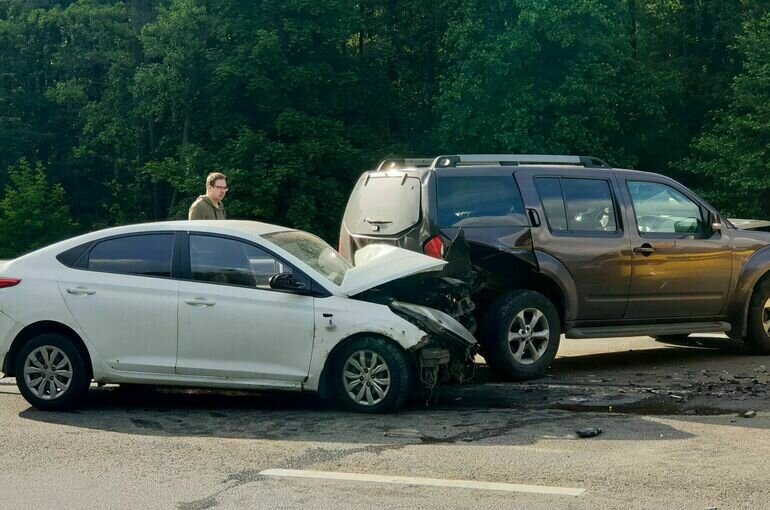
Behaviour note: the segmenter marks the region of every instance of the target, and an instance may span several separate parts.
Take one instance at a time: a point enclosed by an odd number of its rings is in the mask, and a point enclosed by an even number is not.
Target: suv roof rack
[[[588,156],[521,154],[471,154],[469,155],[442,155],[433,160],[430,168],[448,168],[466,165],[493,164],[503,166],[515,166],[527,164],[572,165],[590,168],[612,168],[601,159]]]
[[[395,158],[391,159],[385,159],[381,161],[376,170],[377,171],[397,170],[408,167],[430,167],[433,163],[435,158]]]

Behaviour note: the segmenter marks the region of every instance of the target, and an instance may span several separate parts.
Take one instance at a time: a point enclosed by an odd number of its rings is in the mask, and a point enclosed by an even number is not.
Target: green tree
[[[618,84],[623,76],[625,62],[617,3],[592,0],[565,3],[557,0],[506,0],[492,3],[478,0],[464,3],[450,24],[444,40],[445,72],[437,105],[440,118],[438,127],[444,147],[463,151],[553,153],[591,153],[621,164],[629,159],[622,145],[616,142],[616,133],[623,130],[618,105],[623,102],[623,90]]]
[[[50,185],[44,167],[39,161],[34,167],[26,160],[22,159],[16,166],[12,166],[8,171],[10,182],[5,189],[4,195],[0,203],[0,238],[4,240],[0,248],[0,258],[11,258],[16,257],[27,251],[38,248],[70,236],[78,229],[78,225],[73,221],[63,187],[58,184]]]
[[[742,57],[743,68],[732,84],[732,98],[726,110],[715,112],[715,124],[693,143],[694,157],[683,164],[698,182],[698,190],[730,216],[770,218],[770,66],[770,14],[758,19],[747,22],[743,33],[739,36],[736,48]]]

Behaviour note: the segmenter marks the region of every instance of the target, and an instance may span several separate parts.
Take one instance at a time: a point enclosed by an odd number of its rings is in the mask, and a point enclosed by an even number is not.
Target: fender
[[[547,277],[558,285],[561,291],[563,297],[565,310],[564,322],[576,320],[578,316],[577,303],[579,302],[576,285],[573,278],[568,270],[562,263],[552,256],[539,250],[534,251],[539,267],[540,273]]]
[[[747,334],[747,319],[749,307],[754,288],[759,281],[770,269],[770,246],[766,246],[757,251],[745,262],[741,268],[727,309],[727,314],[733,327],[729,334],[730,338],[741,338]]]

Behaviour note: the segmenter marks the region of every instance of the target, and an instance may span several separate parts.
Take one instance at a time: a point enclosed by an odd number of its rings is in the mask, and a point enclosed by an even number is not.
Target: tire
[[[751,353],[760,354],[770,354],[770,278],[759,283],[752,294],[749,307],[747,321],[747,335],[744,341],[746,346]]]
[[[484,319],[481,334],[481,342],[487,363],[493,370],[501,376],[514,381],[522,381],[541,377],[545,372],[557,353],[561,335],[559,315],[553,303],[543,295],[535,291],[521,290],[504,294],[494,302]]]
[[[62,335],[50,333],[36,336],[22,347],[16,360],[15,370],[17,385],[23,397],[33,406],[43,411],[56,411],[72,409],[81,402],[90,384],[90,375],[80,352],[70,339]],[[51,366],[59,367],[52,371]]]
[[[363,337],[354,340],[343,346],[335,355],[329,376],[334,395],[340,404],[350,410],[363,413],[386,413],[400,409],[404,404],[411,390],[411,372],[406,356],[389,340],[376,337]],[[377,372],[376,377],[372,377],[369,371],[385,366]],[[385,385],[385,374],[389,374],[389,385]]]

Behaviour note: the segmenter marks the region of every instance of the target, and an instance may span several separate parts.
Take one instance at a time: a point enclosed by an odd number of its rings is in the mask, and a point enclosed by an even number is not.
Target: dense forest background
[[[357,175],[387,155],[430,156],[441,153],[498,152],[596,155],[614,165],[663,172],[693,187],[729,216],[770,218],[770,0],[0,0],[0,258],[6,258],[75,233],[117,224],[184,217],[191,201],[204,191],[203,178],[209,171],[222,171],[231,178],[226,204],[229,216],[268,221],[310,230],[335,243],[344,203]]]

